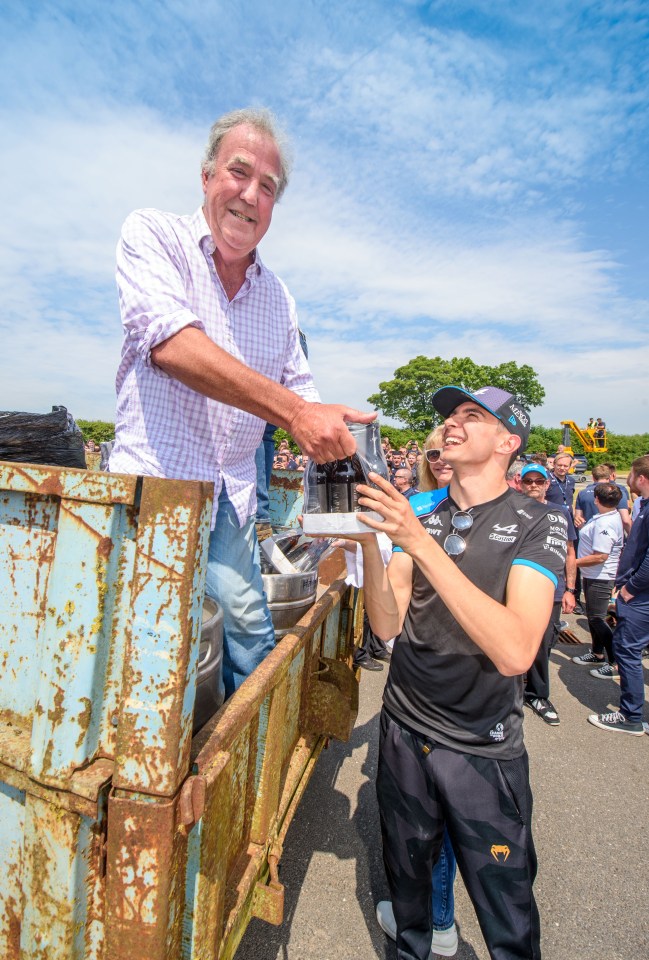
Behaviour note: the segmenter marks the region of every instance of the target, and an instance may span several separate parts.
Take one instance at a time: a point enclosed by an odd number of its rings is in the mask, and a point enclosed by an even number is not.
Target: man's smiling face
[[[248,257],[265,234],[270,224],[281,172],[280,155],[275,141],[267,134],[248,124],[242,124],[229,131],[223,139],[213,163],[213,173],[202,172],[202,180],[205,197],[204,213],[219,254],[225,262],[232,263]]]
[[[492,454],[496,444],[500,421],[479,405],[473,402],[465,402],[456,407],[445,420],[443,430],[443,458],[451,464],[461,461],[485,460]]]

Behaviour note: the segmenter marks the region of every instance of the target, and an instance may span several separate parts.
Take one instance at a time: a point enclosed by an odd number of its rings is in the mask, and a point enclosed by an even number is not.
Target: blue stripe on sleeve
[[[558,579],[551,571],[532,561],[521,558],[513,560],[512,566],[517,565],[522,565],[527,566],[539,572],[551,580],[555,588],[558,586]]]

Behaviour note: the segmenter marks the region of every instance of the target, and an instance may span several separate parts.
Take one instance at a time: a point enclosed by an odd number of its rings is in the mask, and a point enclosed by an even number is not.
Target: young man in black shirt
[[[459,387],[444,387],[433,398],[434,407],[445,418],[442,455],[454,468],[451,482],[419,517],[388,483],[371,474],[377,488],[361,487],[361,504],[382,514],[383,523],[365,517],[365,524],[390,536],[397,549],[386,571],[373,535],[363,535],[366,606],[373,630],[386,639],[397,634],[381,719],[380,761],[377,782],[385,862],[397,928],[398,960],[428,960],[431,944],[431,872],[447,828],[492,960],[540,959],[539,917],[532,891],[537,862],[531,834],[531,798],[527,757],[523,741],[523,675],[533,662],[552,609],[554,591],[567,554],[564,528],[553,529],[547,508],[508,488],[504,477],[512,458],[526,446],[530,417],[511,394],[490,386],[471,394]]]

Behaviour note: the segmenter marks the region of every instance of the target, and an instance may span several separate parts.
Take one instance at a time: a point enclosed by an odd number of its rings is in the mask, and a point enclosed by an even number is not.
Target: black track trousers
[[[474,906],[492,960],[540,960],[540,922],[532,888],[538,864],[531,834],[532,801],[527,754],[513,760],[499,760],[461,753],[420,737],[399,725],[384,709],[381,715],[381,727],[377,791],[381,820],[384,861],[397,924],[397,960],[428,960],[432,941],[431,870],[441,848],[444,824],[448,829],[461,874]]]

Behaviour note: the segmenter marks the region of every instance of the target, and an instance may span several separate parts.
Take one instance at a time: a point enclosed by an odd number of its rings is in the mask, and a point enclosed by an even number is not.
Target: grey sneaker
[[[582,665],[589,665],[598,664],[600,665],[605,662],[603,658],[598,657],[593,654],[591,650],[580,656],[573,657],[572,659],[574,663]]]
[[[605,662],[599,667],[589,671],[591,676],[598,678],[605,678],[612,679],[619,678],[619,671],[616,665]]]
[[[642,736],[645,732],[642,722],[637,722],[629,721],[618,711],[608,713],[588,716],[588,722],[602,729],[615,731],[637,736]]]
[[[456,927],[454,923],[448,930],[441,931],[434,929],[431,950],[431,960],[434,954],[452,958],[457,953],[458,945],[458,937]],[[396,924],[391,901],[380,901],[376,908],[376,916],[380,927],[390,939],[396,940]]]

